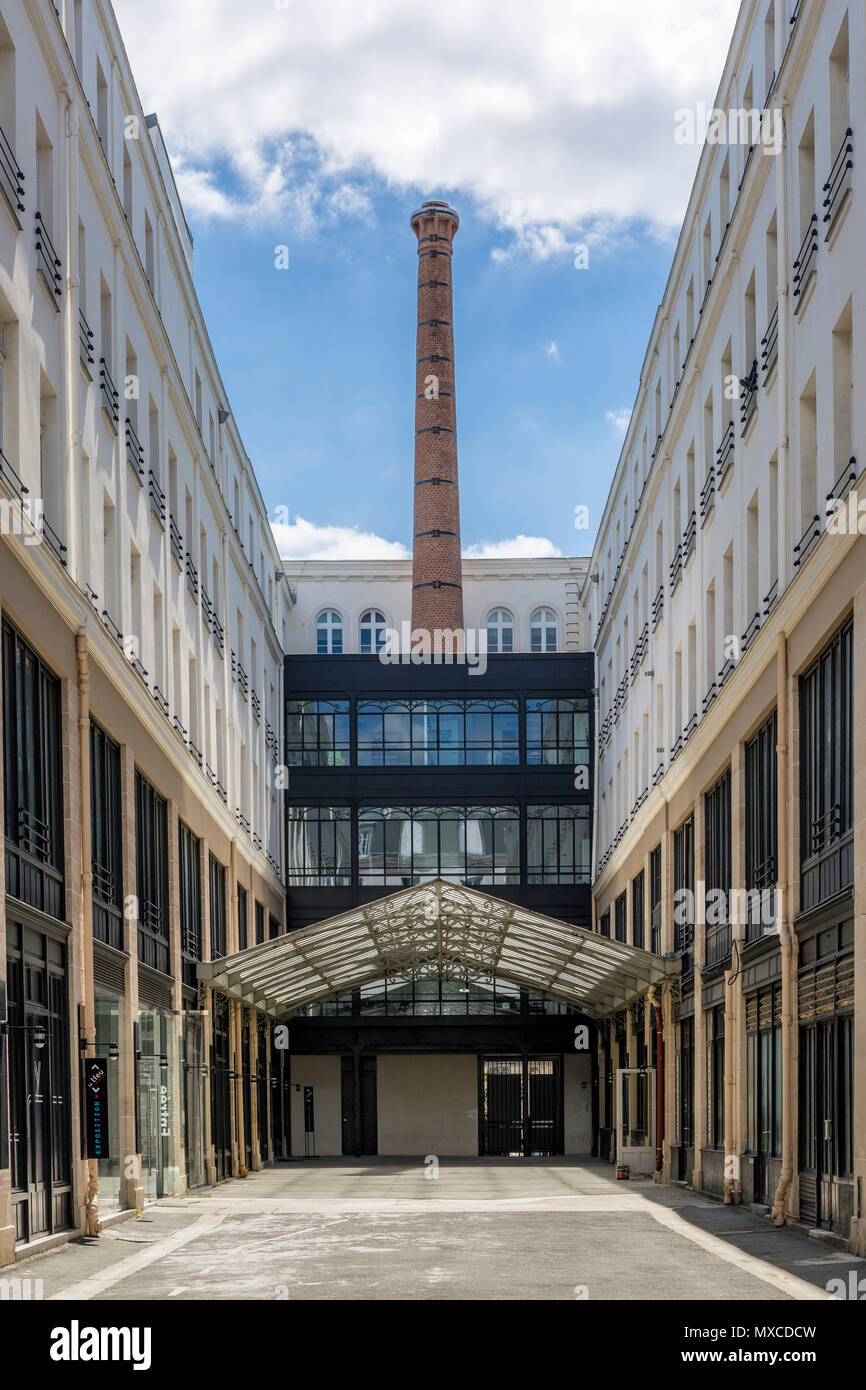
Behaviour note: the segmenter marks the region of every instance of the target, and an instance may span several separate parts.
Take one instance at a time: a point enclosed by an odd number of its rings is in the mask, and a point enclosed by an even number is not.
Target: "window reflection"
[[[517,700],[436,700],[432,701],[359,701],[357,709],[358,763],[362,766],[423,766],[516,765],[519,761],[519,706]]]
[[[343,992],[297,1010],[295,1016],[332,1017],[349,1015],[384,1016],[471,1016],[516,1015],[523,1012],[520,987],[500,977],[452,975],[390,980],[382,979],[366,983],[356,990]],[[535,1015],[563,1015],[570,1012],[568,1004],[537,991],[525,990],[525,1012]]]
[[[359,812],[358,838],[359,872],[361,884],[406,886],[439,876],[470,885],[520,883],[519,842],[519,811],[517,807],[448,806],[444,807],[362,807]]]
[[[589,703],[586,698],[558,699],[531,698],[526,701],[527,764],[570,765],[589,763]]]

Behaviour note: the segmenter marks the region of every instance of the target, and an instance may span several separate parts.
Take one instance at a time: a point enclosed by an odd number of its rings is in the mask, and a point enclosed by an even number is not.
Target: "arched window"
[[[486,625],[488,653],[509,653],[513,651],[514,628],[512,614],[507,609],[493,609],[488,616]]]
[[[386,617],[378,610],[367,610],[362,616],[360,622],[360,647],[361,653],[377,653],[384,646],[386,630]]]
[[[530,643],[532,652],[548,652],[557,650],[557,621],[554,612],[548,608],[540,608],[533,612],[530,622]]]
[[[317,654],[341,654],[343,649],[343,642],[342,619],[337,611],[325,610],[319,614],[316,623],[316,646]]]

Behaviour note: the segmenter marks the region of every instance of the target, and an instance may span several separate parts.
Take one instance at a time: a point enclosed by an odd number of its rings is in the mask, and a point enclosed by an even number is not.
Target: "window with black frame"
[[[695,917],[694,888],[694,821],[691,817],[674,831],[674,951],[682,956],[682,974],[690,973],[694,966],[693,950]]]
[[[255,944],[262,944],[265,939],[264,912],[264,905],[260,902],[256,901],[254,914],[255,920]]]
[[[357,757],[359,766],[458,766],[515,765],[519,763],[519,705],[517,699],[474,700],[454,699],[450,700],[359,701],[357,707]]]
[[[801,910],[805,911],[853,884],[853,624],[849,621],[834,637],[808,671],[800,679],[800,758]]]
[[[705,827],[705,922],[706,964],[711,965],[727,959],[731,952],[730,896],[731,884],[731,777],[729,769],[704,797]]]
[[[179,902],[183,983],[195,989],[197,982],[196,966],[202,957],[201,924],[201,886],[200,841],[183,821],[178,821],[178,834]]]
[[[554,805],[528,805],[526,809],[527,833],[527,879],[530,884],[588,884],[590,880],[590,859],[591,849],[590,810],[588,806],[568,804]]]
[[[724,1149],[724,1047],[725,1029],[724,1006],[716,1006],[706,1011],[707,1063],[708,1107],[708,1135],[710,1148]]]
[[[238,882],[237,887],[238,938],[238,950],[246,950],[248,945],[247,932],[247,890]]]
[[[211,931],[211,959],[215,960],[226,956],[226,869],[211,852],[209,858],[210,923]]]
[[[317,767],[330,767],[347,766],[350,762],[350,705],[348,700],[309,699],[288,701],[286,707],[286,762],[288,766]]]
[[[3,620],[3,668],[4,825],[6,848],[6,892],[57,918],[64,919],[63,766],[61,744],[60,682],[15,628]]]
[[[650,854],[650,948],[653,954],[661,954],[661,943],[662,865],[662,848],[660,843]]]
[[[568,698],[528,698],[526,702],[526,758],[529,765],[580,765],[589,763],[589,731],[590,727],[589,700],[585,697]]]
[[[645,928],[644,915],[645,910],[644,905],[644,871],[643,870],[632,880],[632,944],[640,949],[644,947]]]
[[[747,996],[745,1000],[747,1105],[747,1148],[751,1153],[774,1157],[781,1156],[782,1096],[782,1071],[781,984],[766,987]]]
[[[94,719],[90,721],[90,824],[92,879],[92,918],[94,938],[123,950],[122,814],[121,810],[120,747]]]
[[[314,887],[337,886],[350,886],[352,865],[351,844],[351,812],[349,806],[289,806],[287,810],[287,881],[292,885]],[[256,933],[259,941],[259,922],[257,914]],[[262,915],[261,929],[264,940],[264,919]]]
[[[519,809],[515,806],[455,806],[384,807],[374,805],[358,809],[358,868],[361,885],[408,886],[437,876],[474,886],[520,882]]]
[[[777,812],[777,718],[776,711],[745,745],[745,805],[746,833],[745,846],[747,899],[746,904],[746,940],[754,940],[775,926],[775,895],[778,821]]]
[[[609,909],[599,917],[599,934],[610,939],[610,911]]]
[[[624,891],[616,898],[614,906],[614,923],[615,939],[620,942],[625,943],[627,938],[627,901],[626,894]]]
[[[137,768],[135,774],[136,840],[136,867],[138,910],[138,952],[140,961],[165,974],[170,974],[168,877],[167,860],[167,805],[165,800]]]

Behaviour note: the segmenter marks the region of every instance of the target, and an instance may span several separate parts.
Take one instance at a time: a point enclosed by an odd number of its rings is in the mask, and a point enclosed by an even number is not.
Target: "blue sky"
[[[354,557],[396,553],[411,540],[416,252],[408,216],[425,196],[447,197],[461,214],[453,264],[463,547],[503,547],[513,554],[587,554],[614,469],[653,317],[663,289],[699,151],[673,143],[674,111],[714,95],[736,9],[735,0],[658,0],[651,13],[635,0],[611,0],[602,15],[586,0],[540,0],[531,16],[518,0],[469,0],[438,18],[436,30],[410,0],[290,0],[291,8],[216,0],[157,1],[145,14],[130,0],[117,0],[118,16],[145,108],[157,110],[195,240],[195,280],[230,401],[270,511],[281,505],[305,523],[279,535],[285,553]],[[574,530],[574,507],[589,506],[591,530]],[[289,246],[290,269],[275,269],[274,249]],[[574,248],[589,246],[589,268],[575,269]]]

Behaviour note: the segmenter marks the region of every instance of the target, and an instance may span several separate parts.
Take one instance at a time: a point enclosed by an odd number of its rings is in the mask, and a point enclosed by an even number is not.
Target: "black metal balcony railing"
[[[723,482],[734,462],[735,448],[735,428],[733,419],[731,419],[726,427],[717,450],[716,469],[717,485],[720,490]]]
[[[828,235],[844,202],[845,196],[851,187],[851,171],[853,167],[853,144],[852,131],[849,127],[834,161],[827,181],[822,188],[824,193],[823,206],[825,210],[823,220],[827,225]]]
[[[188,590],[194,602],[198,602],[198,593],[199,587],[198,574],[195,566],[189,553],[187,553],[185,559],[185,564],[186,582]]]
[[[820,853],[840,838],[841,834],[841,808],[839,803],[835,803],[825,812],[811,821],[809,833],[809,855],[813,856]]]
[[[19,501],[23,501],[24,497],[29,493],[29,489],[23,483],[21,479],[0,448],[0,475],[11,491],[15,494]]]
[[[815,514],[802,536],[794,547],[794,567],[798,569],[808,557],[820,536],[822,527],[819,515]]]
[[[221,658],[224,654],[225,640],[224,632],[224,628],[217,617],[216,610],[214,610],[214,624],[213,631],[214,645]]]
[[[162,527],[165,527],[166,515],[166,499],[153,468],[148,471],[148,484],[151,512]]]
[[[213,620],[214,616],[213,605],[203,585],[201,587],[201,602],[202,620],[208,632],[213,632]]]
[[[741,381],[741,420],[742,430],[744,433],[757,407],[758,381],[758,363],[755,359],[749,372]]]
[[[239,661],[236,664],[236,677],[240,694],[246,703],[248,698],[249,684],[249,678],[244,668]]]
[[[98,594],[86,580],[84,586],[84,593],[92,607],[98,612]]]
[[[152,691],[154,699],[165,716],[169,715],[169,707],[168,700],[161,690],[158,684],[155,683]]]
[[[852,456],[849,460],[848,465],[843,471],[826,497],[826,514],[829,520],[838,510],[837,504],[846,498],[857,478],[856,457]]]
[[[769,616],[778,601],[779,593],[779,583],[777,577],[764,599],[764,615],[765,619]]]
[[[671,748],[671,760],[674,761],[682,750],[685,741],[682,733],[679,733]]]
[[[707,926],[705,940],[705,957],[707,965],[713,965],[727,959],[731,955],[732,935],[731,927],[728,923],[719,925]]]
[[[663,615],[664,605],[664,590],[663,585],[660,585],[652,604],[652,616],[653,630],[656,629]]]
[[[43,513],[41,520],[42,533],[52,551],[63,566],[67,567],[67,548],[57,532]]]
[[[698,723],[698,717],[696,712],[690,716],[684,730],[684,743],[688,741],[696,730]]]
[[[203,756],[201,751],[190,735],[188,742],[188,746],[189,750],[200,767],[202,764]]]
[[[729,656],[725,661],[719,673],[717,683],[720,692],[735,669],[736,662],[733,656]]]
[[[90,368],[95,365],[94,346],[94,335],[82,310],[79,307],[79,342],[80,360],[90,376]]]
[[[127,461],[139,486],[143,486],[145,474],[144,463],[144,449],[128,416],[125,421],[125,432],[126,454]]]
[[[742,636],[741,643],[741,653],[745,654],[761,627],[761,615],[760,611],[756,611],[753,616]]]
[[[812,275],[816,271],[817,265],[818,237],[818,225],[817,214],[813,212],[799,252],[794,264],[794,281],[793,297],[801,303],[804,291]]]
[[[1,126],[0,129],[0,186],[13,212],[24,212],[24,174],[18,166],[12,147]]]
[[[253,715],[257,723],[261,723],[261,704],[260,699],[255,689],[252,689],[250,695],[250,701]]]
[[[762,367],[765,381],[768,377],[778,358],[778,302],[774,308],[764,336],[761,341],[762,354],[761,352]]]
[[[176,521],[173,515],[169,515],[169,529],[171,553],[179,568],[183,567],[184,556],[183,545],[183,538]]]
[[[216,788],[222,800],[227,804],[227,790],[221,780],[216,783]]]
[[[664,761],[661,761],[657,766],[654,772],[652,782],[654,787],[658,785],[663,778],[665,771]]]
[[[100,357],[99,382],[102,408],[111,426],[116,434],[119,419],[119,395],[104,357]]]
[[[711,683],[703,699],[703,713],[706,714],[718,695],[718,685],[715,678]]]
[[[675,550],[670,566],[670,578],[672,594],[682,577],[683,561],[682,549],[679,543]]]
[[[183,725],[179,715],[175,714],[172,721],[173,727],[185,744],[187,740],[187,730]]]
[[[715,506],[715,465],[711,461],[706,479],[702,488],[700,498],[701,523],[703,528]]]
[[[118,646],[122,646],[123,636],[107,609],[103,609],[101,616],[104,625]]]
[[[133,653],[129,659],[133,668],[145,684],[147,684],[148,672],[144,667],[139,657]]]
[[[692,509],[683,533],[682,546],[683,564],[687,562],[690,555],[694,552],[696,544],[696,514],[694,509]]]
[[[61,262],[54,247],[41,214],[38,210],[35,215],[35,240],[37,269],[55,302],[59,302],[62,292]]]

